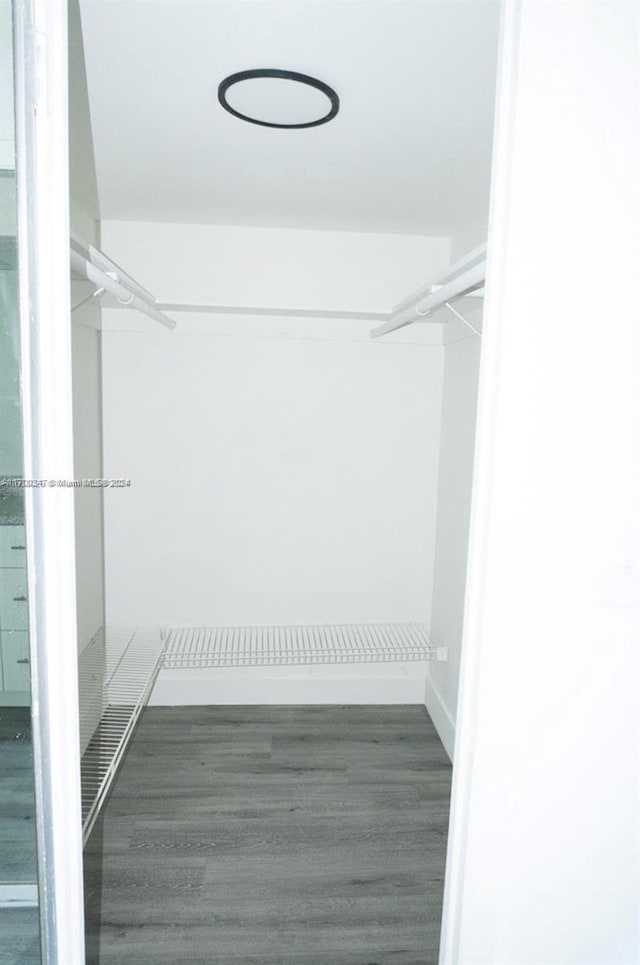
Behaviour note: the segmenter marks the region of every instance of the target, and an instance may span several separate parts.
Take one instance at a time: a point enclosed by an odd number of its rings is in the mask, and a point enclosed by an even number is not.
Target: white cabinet
[[[25,533],[23,525],[0,526],[0,688],[5,691],[24,692],[30,690],[27,587],[25,544]]]
[[[26,569],[10,568],[2,567],[0,571],[0,631],[17,630],[28,630],[27,590],[26,583]]]
[[[8,691],[28,691],[30,686],[29,648],[28,631],[0,631],[0,651],[2,655],[2,664],[3,690]]]
[[[0,526],[0,567],[19,568],[23,568],[26,566],[25,543],[25,529],[24,525],[11,525],[9,526]]]

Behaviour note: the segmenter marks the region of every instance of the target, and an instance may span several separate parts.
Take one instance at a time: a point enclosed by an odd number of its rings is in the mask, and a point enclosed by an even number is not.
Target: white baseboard
[[[4,883],[0,885],[0,908],[14,908],[37,907],[38,903],[38,886],[34,883]]]
[[[367,704],[423,704],[428,661],[366,663],[337,665],[310,665],[266,667],[189,669],[161,670],[148,704],[158,706],[203,705]]]
[[[439,690],[434,683],[428,668],[425,677],[426,682],[424,696],[424,700],[427,710],[445,749],[451,761],[453,762],[455,739],[455,722]]]
[[[2,691],[0,694],[0,707],[29,707],[31,703],[31,698],[30,691]]]

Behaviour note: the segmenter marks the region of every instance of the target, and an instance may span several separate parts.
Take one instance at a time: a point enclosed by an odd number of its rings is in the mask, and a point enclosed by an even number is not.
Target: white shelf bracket
[[[484,286],[486,266],[486,244],[471,252],[448,269],[446,273],[430,284],[417,291],[395,307],[388,320],[371,331],[371,338],[378,338],[432,315],[437,309],[446,305],[453,299],[476,291]]]
[[[478,336],[481,336],[481,331],[477,328],[460,312],[448,302],[445,302],[445,307],[449,309],[451,313],[470,329]]]

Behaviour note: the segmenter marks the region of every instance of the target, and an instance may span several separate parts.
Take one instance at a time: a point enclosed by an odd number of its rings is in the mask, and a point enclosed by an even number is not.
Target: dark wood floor
[[[0,707],[0,882],[35,883],[37,879],[34,788],[31,717],[30,707]],[[0,908],[0,965],[36,965],[40,964],[38,910],[34,908]]]
[[[35,882],[37,878],[33,760],[30,707],[0,707],[0,882]]]
[[[39,921],[37,908],[0,908],[0,965],[41,965]]]
[[[451,766],[424,708],[407,706],[150,708],[145,711],[100,823],[96,827],[86,849],[88,961],[102,965],[371,965],[433,965],[437,962],[450,790]]]

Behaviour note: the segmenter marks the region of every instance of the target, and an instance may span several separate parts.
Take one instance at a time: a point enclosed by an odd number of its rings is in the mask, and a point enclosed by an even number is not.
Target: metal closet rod
[[[464,295],[482,286],[485,280],[486,264],[486,244],[483,244],[452,265],[437,281],[419,290],[395,307],[389,320],[372,330],[371,337],[376,338],[418,321],[431,314],[437,309],[458,296]]]
[[[140,311],[160,324],[170,329],[176,329],[176,322],[158,310],[153,304],[154,297],[99,250],[85,243],[76,236],[71,235],[70,262],[72,270],[81,275],[93,284],[112,295],[124,306]]]
[[[98,249],[72,234],[70,256],[72,269],[86,278],[99,288],[114,296],[121,306],[136,309],[169,329],[176,329],[176,322],[158,309],[186,312],[213,312],[252,314],[293,315],[311,317],[331,317],[376,318],[376,313],[346,311],[342,312],[286,308],[280,309],[211,305],[165,304],[156,307],[154,296],[139,284]],[[469,253],[453,265],[436,281],[422,288],[397,305],[388,317],[378,313],[378,319],[385,319],[370,333],[374,339],[418,321],[455,298],[478,289],[484,284],[487,246],[483,244]]]

